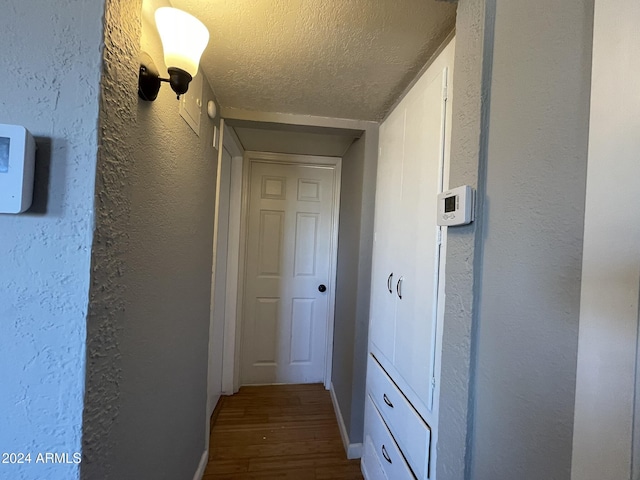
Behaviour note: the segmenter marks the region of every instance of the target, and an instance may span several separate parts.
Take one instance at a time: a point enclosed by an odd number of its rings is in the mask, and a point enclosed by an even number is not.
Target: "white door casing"
[[[248,153],[245,157],[247,195],[244,208],[245,226],[245,244],[240,358],[241,384],[304,383],[329,382],[333,324],[340,175],[340,158]],[[325,285],[325,292],[319,291],[319,285]]]
[[[222,391],[223,344],[224,338],[226,306],[225,298],[227,291],[226,285],[227,269],[227,251],[228,247],[227,234],[229,222],[229,205],[231,156],[227,149],[223,147],[219,156],[218,175],[218,184],[216,197],[214,256],[213,262],[212,277],[211,316],[209,347],[208,381],[209,399],[206,418],[210,417]]]
[[[237,380],[236,361],[238,350],[237,341],[239,329],[238,312],[240,300],[239,291],[239,280],[241,276],[241,242],[240,238],[242,207],[242,184],[243,154],[233,156],[231,163],[230,185],[229,231],[228,236],[227,267],[225,310],[225,322],[223,350],[222,393],[229,396],[238,391],[239,385]]]

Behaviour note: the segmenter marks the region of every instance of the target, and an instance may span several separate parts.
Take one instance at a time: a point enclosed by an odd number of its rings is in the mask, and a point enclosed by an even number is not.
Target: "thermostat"
[[[24,126],[0,124],[0,213],[10,213],[14,214],[24,212],[31,206],[33,194],[35,159],[36,144],[34,139]]]
[[[475,219],[475,192],[472,187],[465,185],[449,190],[438,195],[438,207],[437,224],[441,226],[453,226],[469,224]]]

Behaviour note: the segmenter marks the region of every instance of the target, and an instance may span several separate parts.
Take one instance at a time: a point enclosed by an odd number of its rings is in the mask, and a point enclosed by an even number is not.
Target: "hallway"
[[[283,479],[300,480],[362,480],[359,460],[347,460],[341,439],[329,392],[320,384],[305,385],[285,385],[242,387],[238,393],[230,397],[222,397],[213,418],[210,441],[209,459],[203,480]]]

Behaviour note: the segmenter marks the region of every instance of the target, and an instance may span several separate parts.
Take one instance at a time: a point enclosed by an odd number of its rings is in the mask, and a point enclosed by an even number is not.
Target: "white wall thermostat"
[[[438,195],[438,225],[443,226],[453,226],[469,224],[475,219],[475,191],[472,187],[465,185],[449,190]]]
[[[0,213],[10,213],[14,214],[24,212],[31,206],[33,194],[35,159],[36,144],[34,138],[23,126],[0,124]]]

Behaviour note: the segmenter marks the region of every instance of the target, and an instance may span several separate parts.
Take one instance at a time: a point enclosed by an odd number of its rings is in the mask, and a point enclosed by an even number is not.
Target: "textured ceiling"
[[[432,0],[171,0],[172,5],[194,14],[207,25],[212,36],[201,61],[201,67],[207,76],[221,105],[248,110],[289,113],[367,120],[380,120],[454,27],[456,5]]]

